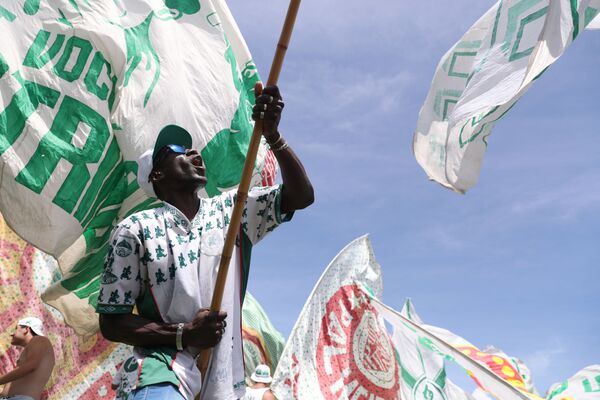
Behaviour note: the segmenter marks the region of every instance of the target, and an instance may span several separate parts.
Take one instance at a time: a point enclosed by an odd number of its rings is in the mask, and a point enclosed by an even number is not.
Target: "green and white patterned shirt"
[[[213,198],[201,198],[199,210],[191,222],[175,207],[167,203],[162,207],[133,214],[118,225],[113,233],[102,276],[97,308],[97,313],[108,314],[131,313],[135,304],[140,315],[157,322],[174,323],[191,321],[199,309],[210,306],[219,263],[235,200],[235,192],[231,191]],[[208,378],[201,381],[209,383],[203,391],[203,397],[213,399],[236,399],[242,397],[245,389],[241,331],[241,305],[247,281],[252,246],[283,222],[290,220],[293,214],[280,215],[281,186],[253,189],[249,192],[230,266],[221,308],[228,313],[226,329],[221,341],[214,349],[211,364],[207,373]],[[178,353],[174,347],[134,348],[140,366],[139,379],[134,386],[140,387],[163,382],[170,382],[177,386],[185,398],[193,398],[200,390],[200,374],[194,363],[199,349],[188,348]]]

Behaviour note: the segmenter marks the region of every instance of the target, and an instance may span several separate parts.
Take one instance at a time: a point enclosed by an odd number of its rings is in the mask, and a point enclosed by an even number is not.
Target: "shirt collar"
[[[170,216],[171,216],[172,220],[176,226],[180,226],[185,229],[188,230],[200,224],[201,217],[202,201],[201,201],[197,212],[191,222],[183,213],[176,207],[164,201],[165,208]]]

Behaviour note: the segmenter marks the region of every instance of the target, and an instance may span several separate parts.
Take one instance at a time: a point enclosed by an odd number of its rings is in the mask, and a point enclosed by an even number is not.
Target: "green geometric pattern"
[[[530,55],[533,52],[534,46],[530,46],[528,49],[520,50],[520,46],[523,35],[526,28],[529,24],[541,18],[547,14],[548,8],[549,7],[545,7],[533,13],[526,16],[525,18],[521,19],[519,29],[513,46],[511,52],[509,59],[511,62]]]
[[[453,106],[455,105],[462,94],[462,92],[454,90],[441,90],[436,93],[435,101],[434,106],[434,110],[439,117],[443,120],[447,120],[447,117],[452,110]]]
[[[587,26],[600,12],[600,10],[592,7],[588,7],[585,11],[584,24]]]

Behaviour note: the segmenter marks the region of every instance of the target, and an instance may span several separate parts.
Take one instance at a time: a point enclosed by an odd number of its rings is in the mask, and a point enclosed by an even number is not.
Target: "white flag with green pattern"
[[[403,400],[469,400],[469,395],[447,378],[443,357],[425,347],[420,346],[418,334],[407,326],[402,329],[394,328],[392,339],[397,352],[401,371],[402,382],[400,386]],[[403,316],[419,325],[424,324],[417,314],[411,301],[407,300],[401,312]]]
[[[399,353],[398,357],[402,366],[403,391],[407,390],[405,386],[409,385],[413,397],[418,399],[455,400],[464,399],[465,393],[455,391],[452,396],[439,384],[443,383],[441,370],[436,371],[434,359],[436,355],[446,360],[454,362],[470,373],[486,391],[499,399],[506,400],[541,400],[537,396],[520,390],[506,381],[486,367],[454,346],[449,343],[449,339],[458,337],[447,330],[422,324],[421,321],[401,314],[374,298],[371,303],[385,321],[392,325],[394,329],[395,344]],[[429,362],[420,364],[427,358]]]
[[[139,209],[157,206],[157,200],[146,198],[136,182],[137,157],[153,145],[158,131],[164,126],[175,123],[187,129],[206,162],[208,181],[204,194],[211,196],[238,185],[252,127],[251,114],[254,84],[258,79],[256,68],[224,0],[27,0],[16,2],[4,2],[0,7],[0,29],[3,39],[0,43],[0,147],[1,163],[0,210],[11,227],[22,237],[44,251],[59,258],[63,280],[45,293],[44,300],[62,311],[67,321],[81,334],[94,332],[97,322],[94,307],[110,229],[121,219]],[[254,182],[261,183],[266,158],[274,166],[263,144],[255,167]]]
[[[501,0],[476,22],[453,48],[444,55],[437,68],[431,88],[420,113],[414,137],[413,149],[416,159],[431,179],[458,192],[464,192],[476,184],[489,137],[496,122],[506,114],[544,71],[557,60],[586,26],[597,28],[600,0]]]
[[[547,400],[600,400],[600,365],[592,365],[583,369],[567,380],[563,382],[552,385],[549,390]]]

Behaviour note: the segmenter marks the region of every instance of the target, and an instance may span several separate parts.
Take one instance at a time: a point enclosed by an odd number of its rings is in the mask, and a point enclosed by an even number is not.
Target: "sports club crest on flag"
[[[400,369],[397,363],[393,346],[383,323],[371,302],[371,296],[382,296],[382,286],[380,269],[375,259],[368,237],[364,236],[355,240],[339,253],[329,265],[316,285],[291,333],[278,365],[271,388],[276,396],[283,399],[331,400],[344,398],[361,400],[382,399],[400,399]]]
[[[399,391],[399,370],[391,342],[381,325],[376,311],[371,307],[369,297],[356,285],[348,285],[340,288],[327,302],[321,324],[317,345],[316,361],[319,383],[324,397],[328,400],[338,399],[344,390],[352,392],[356,398],[394,398]]]

